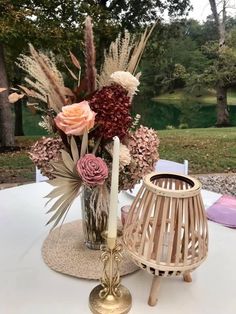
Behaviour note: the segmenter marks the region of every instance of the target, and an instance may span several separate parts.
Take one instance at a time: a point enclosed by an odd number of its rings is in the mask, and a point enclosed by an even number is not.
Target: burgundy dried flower
[[[51,165],[50,166],[50,161],[58,161],[60,158],[60,151],[64,146],[61,139],[59,138],[52,138],[48,137],[48,138],[43,137],[43,138],[36,142],[31,148],[30,153],[29,151],[30,158],[34,163],[37,167],[39,169],[40,169],[43,175],[49,177],[47,178],[52,179],[55,177],[51,174],[53,169]]]
[[[96,155],[90,154],[86,154],[86,155],[78,160],[76,167],[78,172],[85,184],[89,185],[90,186],[102,185],[107,177],[108,177],[108,168],[105,162],[99,157],[94,156]]]
[[[128,130],[131,125],[132,119],[130,114],[130,110],[131,106],[130,99],[127,95],[127,91],[121,86],[117,85],[112,85],[110,86],[106,86],[104,87],[93,95],[89,102],[90,108],[96,113],[95,122],[99,125],[95,130],[95,136],[100,137],[106,140],[111,140],[114,136],[118,136],[121,139],[128,134]]]
[[[129,166],[125,167],[123,171],[120,174],[120,188],[125,190],[133,188],[135,184],[139,182],[144,176],[154,170],[154,165],[159,157],[158,151],[159,141],[157,134],[157,132],[152,129],[147,128],[149,127],[140,126],[134,133],[130,133],[126,144],[130,151],[131,157],[131,162]]]

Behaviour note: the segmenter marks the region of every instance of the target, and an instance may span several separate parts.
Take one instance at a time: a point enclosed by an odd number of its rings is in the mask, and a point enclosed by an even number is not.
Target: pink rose
[[[90,154],[86,154],[86,155],[78,160],[76,167],[79,174],[84,182],[90,186],[102,185],[107,177],[108,177],[108,168],[105,162],[99,157],[94,156],[96,155]]]
[[[87,127],[87,130],[91,129],[94,125],[95,117],[96,113],[91,110],[89,105],[87,101],[82,101],[82,102],[69,105],[62,107],[62,112],[58,113],[54,120],[58,128],[62,130],[65,134],[70,135],[82,135]]]

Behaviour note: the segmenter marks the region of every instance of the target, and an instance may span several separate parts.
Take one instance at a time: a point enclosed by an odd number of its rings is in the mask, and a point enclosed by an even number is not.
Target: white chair
[[[179,163],[167,160],[160,159],[156,162],[155,167],[155,171],[159,172],[163,172],[167,173],[170,172],[184,175],[188,175],[188,160],[184,160],[184,163]],[[135,197],[137,194],[142,184],[142,180],[141,183],[136,184],[132,190],[127,190],[126,193],[133,197]]]
[[[48,180],[48,177],[42,175],[41,171],[36,166],[36,174],[35,172],[36,178],[36,182],[39,183],[37,182],[42,182]]]
[[[188,160],[184,160],[184,163],[178,163],[173,161],[167,160],[159,159],[155,165],[155,171],[160,172],[172,172],[180,174],[188,175]]]

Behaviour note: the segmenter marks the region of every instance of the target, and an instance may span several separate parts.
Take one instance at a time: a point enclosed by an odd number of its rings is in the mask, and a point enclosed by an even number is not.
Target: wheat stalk
[[[92,27],[91,17],[88,16],[85,21],[85,55],[86,75],[87,87],[87,91],[89,94],[94,92],[96,89],[96,77],[97,73],[95,65],[96,60],[93,33],[93,25]]]
[[[25,71],[28,75],[25,80],[33,90],[29,90],[29,96],[32,96],[33,93],[35,98],[47,103],[48,98],[50,101],[50,106],[57,112],[61,111],[61,109],[65,102],[65,89],[63,79],[61,73],[57,69],[53,55],[50,56],[50,58],[41,52],[39,54],[32,45],[29,45],[31,55],[29,56],[22,54],[19,56],[17,65]]]
[[[119,34],[116,40],[112,42],[109,48],[108,52],[104,51],[104,58],[105,60],[103,65],[101,68],[101,72],[98,77],[98,81],[99,87],[105,86],[105,85],[109,84],[110,76],[113,72],[118,71],[128,71],[132,74],[135,75],[139,63],[148,40],[155,26],[154,24],[148,33],[147,29],[145,30],[140,39],[136,39],[135,35],[132,35],[126,30],[123,37]]]

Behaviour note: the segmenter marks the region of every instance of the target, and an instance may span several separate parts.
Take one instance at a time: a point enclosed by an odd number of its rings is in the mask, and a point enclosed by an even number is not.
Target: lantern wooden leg
[[[157,302],[158,298],[158,294],[160,289],[161,277],[159,276],[154,275],[153,278],[150,292],[149,296],[148,303],[150,306],[155,306]]]
[[[192,280],[191,273],[189,272],[185,272],[183,275],[183,279],[184,281],[189,283],[193,281]]]

